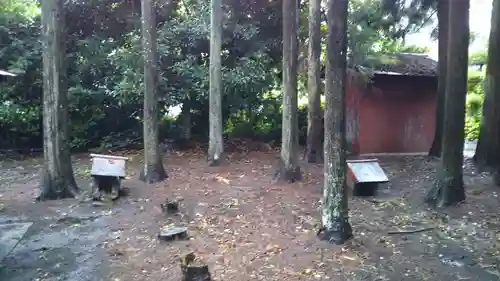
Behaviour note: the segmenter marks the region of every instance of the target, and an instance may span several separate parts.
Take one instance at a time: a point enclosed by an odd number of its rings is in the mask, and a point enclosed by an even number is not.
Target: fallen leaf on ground
[[[230,181],[229,180],[225,178],[220,176],[217,176],[213,179],[215,179],[215,181],[226,184],[230,184]]]

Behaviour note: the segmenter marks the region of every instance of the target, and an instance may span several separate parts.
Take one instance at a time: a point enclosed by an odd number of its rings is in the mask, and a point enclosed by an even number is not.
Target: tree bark
[[[321,41],[320,35],[321,19],[321,0],[311,0],[309,6],[309,34],[308,57],[308,116],[307,139],[307,144],[305,157],[309,163],[322,162],[323,155],[321,137],[321,124],[322,114],[321,110],[320,71]]]
[[[154,183],[162,181],[168,177],[162,162],[162,155],[159,145],[159,127],[158,120],[159,116],[157,83],[158,79],[157,64],[157,47],[156,40],[157,36],[156,17],[156,0],[142,0],[141,5],[141,9],[142,15],[141,19],[142,23],[142,42],[144,66],[144,121],[143,126],[144,148],[144,168],[141,172],[139,179],[147,183]]]
[[[500,34],[499,30],[500,18],[500,0],[494,0],[493,3],[488,51],[486,74],[484,85],[485,95],[483,105],[483,112],[480,129],[480,134],[474,158],[476,164],[482,170],[486,168],[493,171],[500,169],[500,88]]]
[[[189,141],[191,140],[192,130],[192,123],[191,119],[192,119],[190,99],[185,99],[182,106],[181,115],[181,123],[182,121],[181,128],[181,139],[185,141]]]
[[[342,244],[352,237],[352,230],[349,220],[346,175],[347,166],[346,161],[347,150],[346,135],[346,107],[345,103],[346,89],[346,68],[348,0],[329,0],[327,8],[327,50],[326,77],[324,135],[325,142],[324,147],[325,152],[323,205],[322,210],[322,220],[323,230],[319,238],[338,244]]]
[[[433,143],[429,152],[429,156],[439,157],[441,153],[442,139],[444,120],[444,103],[446,87],[447,49],[449,30],[448,23],[449,25],[449,0],[440,0],[438,3],[438,54],[439,58],[438,65],[438,86],[437,93],[438,97],[437,100],[435,124],[435,131]]]
[[[210,83],[209,102],[209,138],[208,159],[209,165],[213,166],[218,165],[223,161],[223,155],[224,151],[223,142],[223,129],[222,106],[222,93],[221,62],[222,18],[222,0],[211,0],[211,21],[210,44],[210,56],[209,79]]]
[[[427,202],[440,207],[451,205],[465,200],[465,193],[463,179],[463,160],[465,112],[465,105],[467,90],[468,60],[469,32],[469,0],[458,0],[456,1],[450,1],[448,49],[448,64],[447,69],[454,69],[447,72],[445,102],[444,123],[442,149],[440,166],[437,172],[437,178],[433,187],[430,188],[425,198]]]
[[[297,81],[298,53],[298,39],[297,35],[298,21],[298,1],[294,0],[283,0],[282,8],[283,14],[283,47],[282,78],[283,109],[282,112],[282,133],[281,156],[274,178],[279,181],[294,182],[301,179],[301,174],[298,162],[299,155],[298,128],[298,117],[297,113],[298,109]]]
[[[45,200],[75,197],[79,191],[73,174],[68,138],[68,94],[65,79],[65,65],[64,61],[65,53],[64,25],[63,0],[48,0],[42,2],[43,62],[43,122],[44,144],[44,164],[41,177],[41,193],[37,199],[40,200]]]

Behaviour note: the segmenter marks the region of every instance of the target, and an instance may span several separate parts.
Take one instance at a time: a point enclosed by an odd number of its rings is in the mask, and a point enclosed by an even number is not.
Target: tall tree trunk
[[[323,229],[320,234],[320,238],[340,245],[352,237],[352,229],[349,221],[346,176],[346,158],[347,153],[346,134],[346,106],[345,102],[346,90],[346,68],[348,0],[329,0],[327,8],[327,50],[326,77],[324,135],[325,142],[324,147],[325,152],[323,205],[322,212],[322,221]]]
[[[438,85],[437,94],[438,96],[436,109],[435,130],[434,139],[429,154],[429,156],[439,157],[441,153],[442,137],[444,122],[444,104],[446,87],[447,49],[449,30],[448,26],[449,22],[449,0],[440,0],[438,3],[438,45],[438,54],[439,58],[438,65]]]
[[[299,153],[298,132],[298,118],[297,114],[298,108],[297,81],[298,51],[298,39],[297,35],[298,21],[298,1],[294,0],[283,0],[282,8],[283,14],[283,69],[282,88],[283,100],[282,123],[282,133],[281,156],[274,178],[280,181],[293,182],[301,179],[301,175],[300,168],[298,164]]]
[[[158,79],[157,64],[157,51],[156,34],[157,30],[156,23],[156,0],[142,0],[141,5],[142,19],[142,42],[144,66],[144,122],[143,126],[144,148],[144,168],[141,172],[139,179],[147,183],[154,183],[159,182],[167,178],[167,174],[163,166],[162,159],[162,154],[159,147],[159,127],[158,123],[159,113],[158,109],[157,84]]]
[[[307,139],[307,145],[305,157],[309,163],[320,162],[322,161],[321,130],[321,118],[322,116],[320,99],[321,95],[320,84],[321,86],[320,75],[320,67],[321,45],[320,31],[321,23],[321,0],[311,0],[309,6],[309,34],[308,57],[308,116]]]
[[[465,193],[463,179],[463,153],[464,143],[465,105],[467,90],[468,58],[469,34],[469,0],[450,1],[449,26],[448,59],[448,64],[447,69],[454,69],[447,72],[445,102],[444,123],[442,149],[440,167],[438,168],[436,181],[433,187],[431,187],[426,196],[426,201],[439,207],[451,205],[465,200]]]
[[[210,57],[209,78],[210,82],[209,103],[209,138],[208,161],[210,166],[219,165],[223,159],[223,154],[224,150],[223,143],[223,129],[222,106],[222,90],[221,65],[222,11],[222,0],[211,0],[211,21],[210,44]]]
[[[42,2],[43,62],[43,122],[44,144],[44,165],[42,170],[41,193],[37,199],[44,200],[75,197],[78,192],[78,188],[74,178],[68,141],[68,94],[65,79],[65,64],[64,60],[65,54],[64,24],[63,4],[63,0],[47,0]]]
[[[494,0],[493,3],[488,51],[486,75],[484,83],[485,95],[483,105],[483,114],[481,122],[480,133],[479,139],[474,158],[476,165],[482,168],[487,168],[495,170],[499,169],[500,159],[500,91],[500,34],[499,30],[500,20],[500,0]]]
[[[181,139],[185,141],[190,141],[191,139],[192,127],[192,123],[191,119],[192,115],[191,110],[191,102],[189,98],[186,98],[183,103],[181,113],[181,122],[182,120],[181,129]]]

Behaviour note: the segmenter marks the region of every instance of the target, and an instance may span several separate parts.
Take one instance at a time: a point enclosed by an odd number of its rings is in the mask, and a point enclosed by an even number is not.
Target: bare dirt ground
[[[316,238],[323,178],[322,165],[301,164],[305,181],[294,184],[275,185],[271,180],[277,155],[273,153],[251,153],[246,156],[233,154],[226,165],[219,167],[207,167],[204,156],[194,153],[175,153],[164,159],[170,179],[155,185],[147,185],[136,180],[141,160],[137,153],[128,153],[132,158],[129,166],[130,178],[123,183],[130,193],[113,204],[97,207],[82,199],[43,203],[34,203],[40,159],[2,162],[0,174],[0,221],[33,221],[33,225],[20,243],[4,261],[0,273],[0,280],[108,280],[119,281],[180,280],[179,256],[193,251],[208,264],[214,280],[235,281],[258,280],[347,280],[351,281],[366,280],[500,280],[500,230],[498,188],[491,186],[489,177],[478,175],[466,162],[464,177],[468,195],[466,203],[440,211],[433,210],[423,203],[425,188],[432,184],[436,161],[422,157],[391,157],[378,159],[392,182],[372,198],[350,198],[349,205],[354,238],[343,246],[331,245]],[[163,242],[156,239],[160,228],[169,224],[187,225],[190,239],[183,241]],[[75,156],[75,172],[82,188],[87,188],[90,168],[88,158]],[[166,198],[181,199],[180,214],[167,216],[159,206]],[[395,231],[425,229],[431,230],[407,234],[389,234]]]

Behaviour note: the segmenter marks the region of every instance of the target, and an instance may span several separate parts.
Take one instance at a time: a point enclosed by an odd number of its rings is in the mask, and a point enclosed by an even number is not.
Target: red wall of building
[[[387,75],[375,76],[373,86],[367,89],[351,81],[348,82],[346,101],[347,114],[347,138],[352,144],[352,149],[359,154],[371,153],[405,153],[428,152],[432,144],[435,126],[435,113],[437,101],[437,79],[429,77],[418,77]]]

